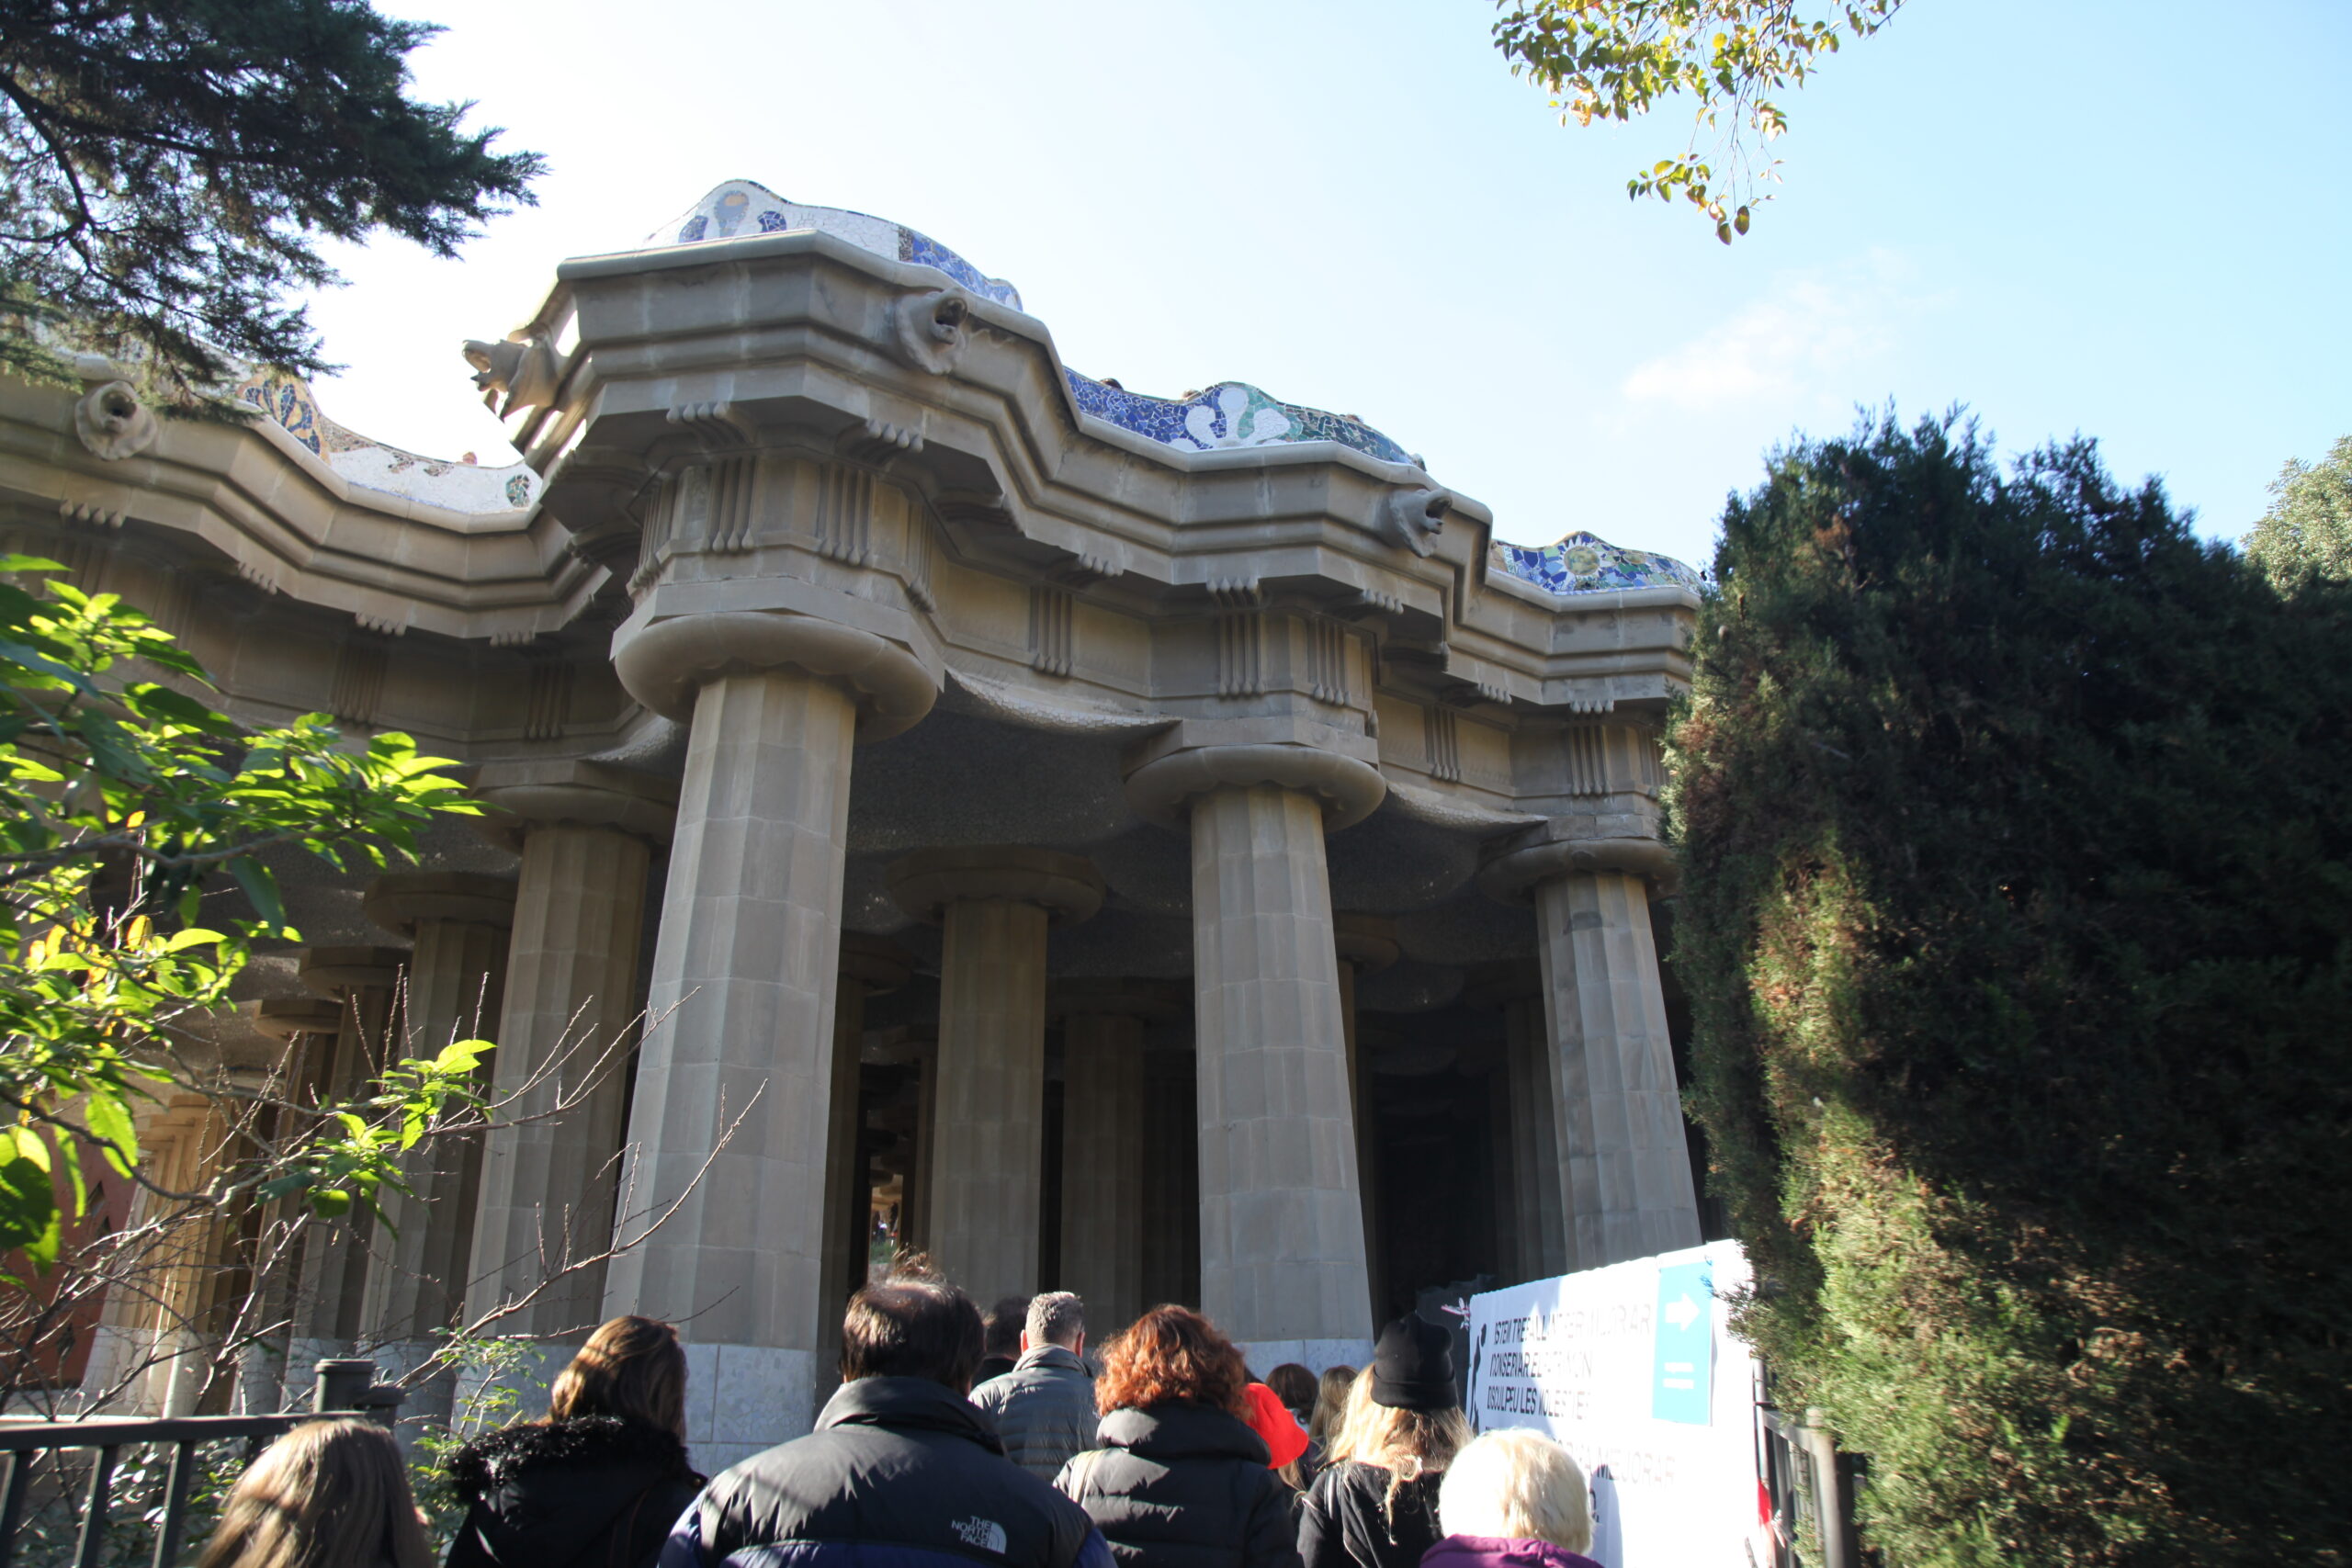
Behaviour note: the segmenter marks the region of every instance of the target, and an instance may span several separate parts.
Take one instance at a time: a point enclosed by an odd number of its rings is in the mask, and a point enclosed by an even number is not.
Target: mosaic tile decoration
[[[1174,400],[1138,394],[1066,369],[1073,399],[1083,412],[1170,446],[1187,450],[1211,450],[1320,441],[1336,442],[1386,461],[1418,466],[1417,459],[1385,434],[1353,417],[1283,403],[1246,382],[1222,382]]]
[[[528,509],[545,487],[541,477],[521,461],[495,468],[426,457],[367,438],[327,418],[319,410],[315,394],[305,380],[278,369],[254,371],[232,389],[232,397],[264,412],[350,484],[469,514]]]
[[[1358,418],[1283,402],[1247,382],[1227,381],[1170,400],[1144,394],[1065,369],[1073,401],[1083,413],[1181,450],[1204,451],[1329,441],[1386,461],[1425,468],[1422,459]],[[693,244],[761,232],[814,230],[829,232],[871,254],[933,267],[967,288],[1015,310],[1023,309],[1018,290],[1003,280],[988,278],[955,252],[907,226],[852,210],[791,203],[756,182],[736,180],[717,186],[691,209],[648,238],[649,245]],[[1559,596],[1658,586],[1701,587],[1704,579],[1690,566],[1666,556],[1617,547],[1578,531],[1547,546],[1527,547],[1497,542],[1491,547],[1491,568]]]
[[[870,253],[899,261],[934,267],[967,289],[1017,310],[1023,309],[1019,292],[1010,282],[987,277],[957,254],[927,236],[900,224],[850,210],[791,203],[753,181],[729,181],[714,188],[693,208],[647,238],[650,245],[687,244],[729,239],[755,233],[813,230],[828,232]]]
[[[1702,575],[1686,564],[1667,556],[1614,546],[1588,532],[1578,531],[1544,547],[1524,547],[1496,541],[1490,547],[1490,567],[1560,596],[1661,586],[1676,586],[1697,590],[1704,584]]]

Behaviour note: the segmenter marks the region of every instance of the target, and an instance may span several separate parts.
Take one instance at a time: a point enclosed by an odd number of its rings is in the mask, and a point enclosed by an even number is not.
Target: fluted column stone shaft
[[[1369,1101],[1368,1070],[1357,1028],[1357,980],[1361,974],[1385,968],[1401,955],[1393,921],[1377,916],[1348,913],[1335,915],[1336,969],[1340,995],[1362,1207],[1370,1306],[1375,1325],[1385,1314],[1385,1291],[1384,1210],[1376,1135],[1377,1119]]]
[[[1060,987],[1056,1001],[1064,1010],[1064,1121],[1061,1219],[1062,1287],[1078,1292],[1085,1303],[1091,1335],[1101,1339],[1135,1319],[1145,1307],[1146,1210],[1146,1018],[1179,1010],[1160,987],[1109,982],[1076,982]]]
[[[337,1015],[331,1047],[312,1063],[299,1097],[319,1105],[348,1100],[359,1093],[381,1064],[399,1028],[401,974],[411,954],[404,949],[374,946],[315,947],[306,952],[299,973],[305,986],[337,1003]],[[291,1314],[288,1376],[290,1388],[306,1385],[311,1363],[322,1357],[343,1354],[362,1332],[371,1217],[356,1206],[343,1219],[306,1221]]]
[[[494,1325],[507,1335],[573,1334],[593,1325],[601,1314],[605,1269],[601,1262],[564,1270],[605,1250],[611,1239],[629,1052],[639,1021],[636,980],[651,847],[644,838],[609,827],[558,821],[534,824],[524,832],[515,923],[509,950],[504,1005],[492,1063],[494,1094],[504,1105],[503,1124],[486,1138],[466,1311],[469,1320],[510,1303],[525,1302]]]
[[[1203,1310],[1257,1359],[1330,1360],[1329,1341],[1360,1342],[1370,1329],[1369,1285],[1342,1004],[1337,972],[1321,807],[1310,795],[1274,784],[1219,788],[1194,800],[1191,813],[1199,1102]]]
[[[514,884],[475,874],[423,872],[382,876],[370,889],[363,908],[378,924],[413,937],[401,1053],[428,1059],[458,1039],[488,1037],[500,1015]],[[403,1164],[411,1193],[387,1192],[381,1201],[386,1223],[370,1246],[363,1332],[386,1356],[411,1366],[433,1351],[435,1333],[454,1324],[464,1301],[481,1170],[481,1145],[479,1134],[438,1135],[421,1145]]]
[[[1566,1206],[1567,1176],[1564,1169],[1560,1125],[1568,1110],[1563,1100],[1552,1037],[1546,1030],[1544,995],[1520,995],[1505,1001],[1506,1070],[1510,1080],[1510,1161],[1516,1181],[1517,1249],[1530,1278],[1551,1277],[1575,1268]]]
[[[1036,1291],[1042,1187],[1047,931],[1053,922],[1091,917],[1102,899],[1101,881],[1081,857],[1016,847],[927,851],[892,864],[888,874],[891,896],[908,912],[943,926],[937,1085],[929,1183],[930,1252],[944,1271],[978,1301]]]
[[[867,1172],[860,1158],[859,1094],[861,1050],[867,997],[903,985],[912,971],[908,956],[893,942],[851,931],[842,935],[831,1068],[831,1112],[827,1148],[825,1267],[820,1324],[826,1348],[837,1350],[842,1315],[847,1298],[865,1278],[866,1220],[871,1212]]]
[[[1518,1185],[1519,1155],[1512,1136],[1512,1103],[1516,1096],[1510,1073],[1505,1067],[1487,1074],[1487,1134],[1490,1150],[1489,1173],[1495,1218],[1496,1266],[1499,1280],[1508,1284],[1533,1277],[1535,1271],[1524,1265],[1520,1232]]]
[[[814,1390],[843,861],[856,704],[843,686],[789,667],[719,676],[700,686],[694,705],[633,1106],[616,1255],[607,1266],[604,1312],[688,1320],[694,1371],[713,1381],[717,1404],[688,1439],[727,1456],[806,1430]]]
[[[1536,906],[1552,1055],[1559,1083],[1557,1140],[1562,1161],[1571,1268],[1591,1268],[1698,1245],[1702,1237],[1644,878],[1622,871],[1573,872],[1537,885]]]

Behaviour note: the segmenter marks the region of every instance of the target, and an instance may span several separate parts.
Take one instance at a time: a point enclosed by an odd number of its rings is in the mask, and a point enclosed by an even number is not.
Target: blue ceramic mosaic
[[[1613,546],[1586,531],[1568,534],[1550,546],[1524,547],[1498,542],[1491,545],[1491,567],[1556,594],[1565,595],[1664,586],[1697,589],[1703,585],[1702,575],[1685,563],[1667,556]]]
[[[1416,459],[1386,435],[1353,417],[1283,403],[1247,383],[1225,382],[1173,400],[1136,393],[1066,370],[1074,400],[1083,412],[1162,443],[1188,450],[1208,450],[1320,441],[1336,442],[1388,462],[1416,465]]]
[[[650,237],[653,244],[686,244],[733,238],[744,234],[814,230],[829,232],[875,254],[934,268],[969,290],[1016,310],[1023,309],[1020,292],[1007,281],[988,277],[960,255],[924,234],[891,221],[852,211],[792,203],[753,181],[730,181],[713,189],[689,212]]]
[[[253,372],[232,390],[237,399],[268,415],[295,439],[348,481],[359,487],[422,500],[459,512],[476,513],[529,507],[544,483],[521,461],[500,468],[478,468],[469,455],[460,461],[433,459],[378,442],[345,428],[321,412],[313,390],[302,378],[280,370],[266,368]]]
[[[1065,371],[1073,400],[1081,412],[1180,450],[1205,451],[1331,441],[1388,462],[1425,468],[1420,458],[1356,417],[1285,403],[1244,382],[1223,382],[1173,400],[1137,393],[1072,371]],[[903,225],[850,210],[793,204],[755,182],[731,181],[717,186],[687,212],[649,238],[652,245],[688,244],[750,234],[814,229],[831,233],[872,254],[933,268],[972,292],[1021,310],[1020,294],[1009,282],[986,276],[956,252]],[[1580,531],[1542,547],[1494,543],[1490,568],[1560,596],[1660,586],[1701,587],[1703,578],[1688,565],[1665,556],[1617,547]]]

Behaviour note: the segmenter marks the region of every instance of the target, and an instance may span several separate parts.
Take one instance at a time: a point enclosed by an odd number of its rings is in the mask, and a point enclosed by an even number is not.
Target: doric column
[[[1474,1006],[1498,1009],[1503,1013],[1505,1045],[1499,1076],[1507,1086],[1509,1165],[1514,1182],[1512,1209],[1517,1222],[1512,1250],[1520,1279],[1548,1278],[1570,1268],[1566,1195],[1557,1125],[1561,1103],[1544,1007],[1546,993],[1543,970],[1535,960],[1511,960],[1482,966],[1465,987],[1465,998]]]
[[[844,932],[842,941],[831,1065],[830,1125],[827,1148],[825,1267],[820,1324],[829,1347],[838,1344],[841,1320],[849,1296],[865,1279],[866,1223],[872,1208],[867,1172],[861,1159],[858,1115],[860,1067],[866,998],[902,987],[912,974],[911,957],[894,942],[864,933]]]
[[[1488,1168],[1494,1220],[1495,1263],[1498,1282],[1513,1283],[1533,1277],[1533,1271],[1524,1267],[1519,1232],[1520,1222],[1518,1190],[1519,1157],[1512,1138],[1512,1089],[1510,1072],[1500,1067],[1486,1074]]]
[[[282,1403],[290,1381],[310,1377],[311,1367],[289,1364],[305,1254],[313,1235],[323,1235],[324,1228],[298,1194],[261,1205],[255,1256],[257,1263],[255,1325],[267,1328],[267,1337],[242,1351],[235,1408],[241,1413],[261,1413],[288,1407]],[[284,1048],[271,1083],[271,1092],[294,1104],[316,1104],[331,1077],[344,1008],[316,995],[264,998],[257,1004],[254,1022],[258,1032],[283,1043]],[[273,1135],[290,1130],[283,1112],[264,1112],[257,1124]]]
[[[211,1210],[183,1210],[178,1202],[141,1189],[133,1194],[128,1217],[131,1242],[110,1261],[124,1281],[108,1292],[82,1384],[84,1395],[113,1413],[179,1417],[197,1415],[201,1397],[212,1382],[222,1323],[218,1313],[224,1274],[237,1260],[230,1255],[232,1214]],[[219,1101],[205,1094],[180,1092],[144,1103],[135,1119],[141,1175],[159,1187],[185,1192],[203,1190],[214,1181],[237,1135]]]
[[[1372,1314],[1376,1325],[1386,1314],[1383,1202],[1377,1157],[1376,1120],[1370,1112],[1366,1067],[1357,1032],[1356,984],[1359,976],[1392,965],[1401,954],[1393,920],[1374,915],[1351,912],[1335,915],[1335,951],[1346,1036],[1347,1058],[1365,1239],[1365,1253]]]
[[[379,926],[412,939],[401,1055],[430,1058],[456,1040],[489,1037],[500,1015],[516,884],[509,879],[473,873],[414,872],[382,875],[368,890],[362,910]],[[455,1323],[464,1300],[482,1150],[478,1134],[442,1135],[422,1145],[403,1162],[411,1193],[387,1192],[382,1200],[386,1222],[370,1245],[362,1330],[379,1358],[397,1370],[414,1366],[435,1350],[435,1332]]]
[[[924,851],[892,863],[887,875],[890,896],[909,915],[943,925],[937,1094],[930,1195],[930,1252],[948,1275],[978,1301],[1035,1291],[1041,1190],[1046,939],[1049,925],[1086,919],[1099,908],[1103,886],[1089,863],[1080,856],[1015,846]]]
[[[693,596],[650,599],[616,633],[616,671],[637,700],[691,727],[631,1112],[622,1202],[602,1309],[680,1321],[692,1378],[716,1399],[690,1407],[688,1440],[707,1470],[808,1430],[816,1384],[842,893],[853,742],[915,723],[937,694],[932,678],[903,647],[862,631],[798,615],[712,609],[664,618],[662,604],[717,604],[729,584],[693,584]]]
[[[1147,1307],[1166,1303],[1197,1305],[1199,1299],[1200,1239],[1199,1135],[1196,1111],[1198,1079],[1189,1027],[1148,1031],[1143,1064],[1146,1100],[1143,1140],[1145,1167],[1141,1199],[1145,1248],[1142,1265],[1142,1295]]]
[[[1182,1000],[1173,985],[1148,981],[1080,979],[1056,983],[1051,1005],[1065,1021],[1060,1286],[1082,1296],[1092,1337],[1104,1339],[1144,1311],[1145,1021],[1182,1012]]]
[[[1547,1052],[1556,1087],[1555,1136],[1561,1161],[1568,1268],[1587,1269],[1697,1245],[1702,1239],[1647,902],[1647,879],[1670,874],[1669,852],[1655,837],[1592,835],[1591,819],[1555,818],[1505,841],[1481,872],[1482,885],[1497,897],[1533,897],[1537,916]]]
[[[907,1044],[908,1055],[918,1072],[917,1115],[911,1136],[906,1220],[902,1229],[917,1250],[928,1250],[934,1234],[932,1223],[932,1190],[936,1161],[933,1137],[938,1119],[938,1058],[936,1027],[926,1032],[910,1031]]]
[[[307,949],[299,974],[303,985],[337,1005],[336,1034],[331,1051],[311,1059],[316,1070],[307,1077],[296,1098],[320,1104],[349,1100],[360,1094],[384,1060],[399,1030],[400,978],[410,955],[408,950],[385,946],[335,946]],[[314,1361],[345,1354],[362,1331],[368,1243],[374,1232],[371,1215],[356,1205],[343,1220],[306,1222],[293,1300],[287,1373],[288,1398],[308,1386]]]
[[[1181,746],[1147,754],[1128,775],[1128,798],[1148,818],[1188,825],[1192,850],[1202,1242],[1201,1306],[1261,1366],[1295,1359],[1315,1368],[1363,1356],[1372,1322],[1352,1111],[1324,834],[1369,816],[1385,793],[1377,769],[1353,758],[1303,745]]]
[[[502,1124],[485,1139],[464,1311],[469,1322],[512,1304],[489,1330],[503,1337],[577,1334],[598,1321],[605,1269],[593,1258],[610,1245],[628,1059],[639,1029],[637,978],[648,877],[654,845],[667,841],[674,812],[674,784],[585,761],[494,763],[481,774],[475,793],[498,810],[482,820],[484,834],[521,856],[503,1010],[489,1066]]]

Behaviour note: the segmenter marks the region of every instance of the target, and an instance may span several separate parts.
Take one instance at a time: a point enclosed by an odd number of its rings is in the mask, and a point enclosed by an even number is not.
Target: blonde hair
[[[674,1329],[666,1323],[632,1314],[611,1319],[595,1330],[552,1385],[548,1422],[597,1415],[639,1421],[684,1437],[686,1360]]]
[[[1510,1428],[1479,1436],[1456,1453],[1441,1483],[1438,1506],[1441,1528],[1449,1535],[1541,1540],[1578,1555],[1589,1552],[1593,1529],[1588,1482],[1579,1466],[1562,1446],[1539,1432]]]
[[[1372,1398],[1374,1369],[1367,1367],[1357,1375],[1349,1393],[1346,1412],[1332,1441],[1329,1462],[1354,1461],[1386,1471],[1390,1476],[1383,1506],[1389,1508],[1400,1485],[1446,1471],[1458,1451],[1472,1440],[1468,1422],[1458,1406],[1439,1410],[1411,1410],[1381,1404]]]
[[[434,1568],[435,1561],[418,1514],[397,1444],[389,1431],[362,1419],[343,1417],[303,1422],[274,1442],[237,1482],[224,1503],[219,1525],[198,1562],[198,1568]]]
[[[1323,1371],[1318,1381],[1317,1393],[1308,1425],[1309,1439],[1329,1449],[1329,1443],[1347,1409],[1350,1391],[1357,1375],[1356,1368],[1336,1365]]]

